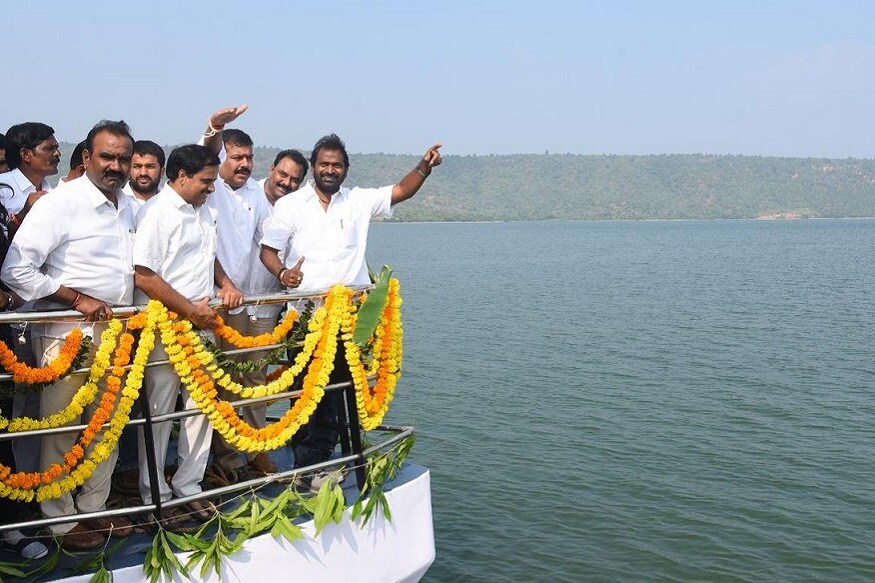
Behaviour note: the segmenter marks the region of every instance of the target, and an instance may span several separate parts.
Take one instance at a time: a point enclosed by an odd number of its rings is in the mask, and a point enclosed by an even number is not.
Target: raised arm
[[[233,122],[248,109],[248,104],[243,104],[238,106],[221,109],[213,113],[208,120],[208,127],[204,134],[204,141],[203,145],[218,155],[222,147],[222,132],[226,124]]]
[[[432,168],[441,164],[442,160],[439,150],[443,144],[438,143],[429,148],[413,170],[401,179],[401,181],[394,185],[392,192],[392,205],[396,204],[412,197],[421,187],[431,172]]]

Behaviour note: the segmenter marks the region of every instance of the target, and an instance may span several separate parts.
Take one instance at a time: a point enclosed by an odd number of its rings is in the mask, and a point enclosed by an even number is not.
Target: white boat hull
[[[435,558],[435,548],[432,519],[429,471],[421,468],[415,477],[396,485],[385,493],[392,515],[392,522],[387,521],[381,512],[375,512],[365,527],[351,521],[348,508],[340,524],[329,524],[317,538],[312,520],[302,524],[306,538],[291,543],[265,534],[246,541],[243,551],[224,559],[221,579],[212,570],[202,579],[199,572],[191,573],[192,581],[246,583],[275,581],[340,582],[374,583],[415,582],[421,579]],[[112,571],[114,583],[141,583],[145,578],[141,564]],[[58,580],[73,583],[88,583],[91,574]],[[177,574],[174,581],[187,581]],[[179,554],[184,565],[186,554]]]

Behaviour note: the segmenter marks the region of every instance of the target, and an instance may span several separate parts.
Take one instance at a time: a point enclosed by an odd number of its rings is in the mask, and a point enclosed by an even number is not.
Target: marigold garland
[[[128,321],[128,330],[143,329],[132,364],[126,375],[125,367],[130,360],[134,340],[118,320],[112,320],[103,333],[86,381],[64,410],[41,420],[22,418],[11,420],[0,417],[0,430],[21,431],[67,425],[98,397],[98,383],[109,371],[99,405],[77,441],[59,462],[53,463],[43,472],[11,472],[11,468],[0,465],[0,496],[16,499],[41,501],[55,498],[83,484],[114,450],[141,387],[148,358],[159,335],[172,364],[200,409],[224,438],[242,451],[253,452],[275,449],[286,443],[310,417],[323,396],[334,364],[339,335],[344,344],[355,388],[357,405],[362,426],[367,431],[379,425],[388,408],[400,373],[402,356],[399,283],[393,279],[390,284],[386,307],[369,345],[369,354],[363,363],[362,351],[351,339],[355,327],[357,308],[352,291],[336,285],[307,323],[302,350],[291,365],[274,372],[267,383],[258,387],[243,387],[232,381],[230,375],[220,367],[187,321],[174,321],[178,317],[158,302],[150,302],[146,310]],[[279,421],[262,428],[254,428],[243,421],[228,401],[218,399],[217,385],[246,398],[267,396],[287,390],[306,368],[301,395]],[[276,336],[286,336],[297,318],[293,312],[271,334],[234,339],[243,343],[276,343]],[[60,370],[77,340],[72,333],[64,345],[70,349],[44,369]],[[377,375],[373,390],[368,385],[368,374]]]
[[[209,419],[214,428],[229,443],[246,452],[264,451],[278,448],[288,441],[309,418],[324,394],[334,362],[341,319],[346,309],[349,289],[336,285],[326,298],[325,305],[317,311],[310,323],[310,332],[305,339],[305,352],[310,352],[308,346],[315,343],[310,364],[305,375],[301,394],[292,407],[276,422],[263,428],[254,428],[241,419],[230,402],[216,398],[218,393],[212,376],[219,376],[219,385],[228,375],[218,368],[208,375],[202,368],[211,357],[191,334],[187,322],[173,324],[166,316],[159,316],[159,328],[169,359],[198,407]],[[293,378],[294,366],[281,375],[280,379]],[[296,361],[306,362],[300,353]],[[175,331],[178,341],[171,341]]]
[[[220,315],[217,319],[219,324],[212,330],[216,336],[222,339],[238,348],[253,348],[267,346],[283,342],[294,326],[297,320],[298,314],[295,310],[288,309],[283,319],[272,332],[264,333],[257,336],[245,336],[241,334],[233,328],[225,324]]]
[[[80,416],[86,407],[94,401],[98,392],[98,382],[103,378],[110,363],[110,356],[116,347],[117,338],[123,327],[119,320],[111,320],[101,335],[101,341],[93,360],[86,381],[73,397],[70,404],[63,410],[42,419],[36,419],[25,417],[10,419],[0,416],[0,429],[5,429],[8,433],[60,427],[68,424],[74,419]],[[75,328],[71,334],[79,330]]]
[[[362,360],[362,350],[352,339],[357,314],[352,306],[345,316],[342,331],[346,357],[355,389],[356,401],[360,425],[366,431],[371,430],[380,425],[394,395],[394,390],[401,373],[403,332],[401,322],[400,308],[401,304],[400,285],[396,278],[390,279],[386,305],[381,318],[370,344],[371,351],[367,370]],[[373,390],[368,384],[368,375],[376,375]]]
[[[45,366],[36,368],[19,361],[13,352],[4,342],[0,341],[0,363],[7,372],[11,373],[14,383],[33,384],[40,384],[52,383],[66,374],[79,353],[85,337],[80,329],[74,328],[65,339],[58,356]]]
[[[77,443],[63,456],[63,463],[53,463],[43,472],[21,472],[11,473],[10,467],[0,465],[0,495],[15,499],[40,501],[57,498],[62,494],[82,485],[92,474],[95,468],[109,457],[117,445],[121,432],[128,421],[131,408],[138,395],[146,360],[154,342],[141,342],[125,389],[121,390],[121,378],[129,361],[134,340],[132,335],[126,333],[121,337],[112,362],[112,370],[106,381],[106,388],[101,397],[100,405],[91,416]],[[112,335],[120,331],[121,323],[114,319],[101,339],[111,339],[111,345],[116,345]],[[98,353],[108,354],[110,342],[102,342]],[[110,420],[110,426],[95,444],[95,438],[102,432],[102,426]]]

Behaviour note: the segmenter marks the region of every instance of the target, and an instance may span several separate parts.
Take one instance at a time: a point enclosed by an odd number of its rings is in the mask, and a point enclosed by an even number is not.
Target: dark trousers
[[[21,514],[24,507],[24,503],[4,497],[0,497],[0,522],[7,524],[18,522],[21,518]],[[11,468],[12,472],[16,472],[16,468],[12,448],[12,441],[8,439],[0,442],[0,463]],[[0,399],[0,411],[2,411],[2,415],[9,418],[12,414],[12,408],[13,400],[10,396],[9,398]],[[0,388],[10,390],[12,387],[12,383],[1,383]]]
[[[298,468],[327,461],[335,449],[347,418],[343,389],[326,392],[307,424],[303,426],[292,439],[292,447],[295,459],[294,467]],[[334,361],[334,367],[329,379],[329,384],[351,381],[351,375],[345,357],[345,351],[341,342],[338,347]]]

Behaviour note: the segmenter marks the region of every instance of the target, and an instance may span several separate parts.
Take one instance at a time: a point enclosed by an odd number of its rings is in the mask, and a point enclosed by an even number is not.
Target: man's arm
[[[300,269],[305,258],[301,257],[295,265],[291,268],[285,268],[278,255],[278,250],[263,244],[261,247],[260,257],[265,268],[277,278],[283,286],[291,288],[298,287],[302,281],[303,275]]]
[[[423,157],[412,171],[402,178],[400,182],[395,185],[392,190],[391,202],[393,205],[411,198],[421,187],[430,174],[433,167],[441,164],[442,160],[438,149],[443,145],[438,143],[427,150]]]
[[[242,305],[243,298],[243,294],[233,283],[231,279],[227,275],[217,257],[214,261],[214,279],[215,285],[219,287],[217,294],[218,298],[222,299],[224,307],[232,309]]]
[[[222,136],[222,131],[226,124],[230,123],[235,120],[248,109],[248,105],[244,104],[239,106],[226,108],[217,111],[212,114],[208,120],[208,127],[204,135],[204,141],[203,145],[218,155],[223,145]]]
[[[111,319],[113,314],[111,307],[102,301],[63,285],[61,285],[57,291],[45,297],[60,304],[66,304],[85,315],[85,321],[95,321]]]
[[[152,299],[158,300],[168,308],[192,322],[195,327],[205,330],[209,330],[217,326],[216,313],[208,304],[209,298],[203,298],[196,302],[192,302],[178,292],[161,277],[149,268],[139,265],[134,266],[135,273],[134,277],[135,285],[148,295]]]

